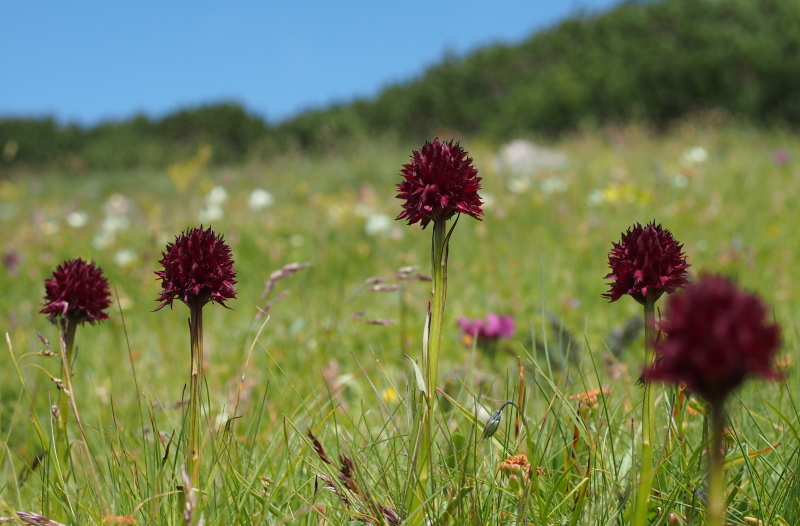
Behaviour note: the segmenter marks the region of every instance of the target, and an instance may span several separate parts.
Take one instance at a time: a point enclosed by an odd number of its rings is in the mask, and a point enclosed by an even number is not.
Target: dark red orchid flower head
[[[437,137],[433,142],[426,142],[421,149],[412,152],[410,163],[403,166],[401,173],[405,180],[397,184],[398,190],[397,198],[404,200],[403,209],[396,219],[406,219],[409,225],[419,222],[424,229],[431,221],[447,220],[457,213],[463,213],[479,219],[483,212],[481,207],[483,203],[479,195],[481,177],[477,176],[478,171],[472,164],[473,160],[459,144],[452,141],[441,143]]]
[[[211,227],[205,230],[201,228],[192,228],[176,237],[175,242],[167,245],[160,262],[164,269],[155,272],[162,282],[161,296],[156,300],[162,303],[154,310],[158,310],[167,305],[172,306],[173,299],[178,299],[188,305],[196,304],[203,305],[209,301],[218,303],[224,306],[224,301],[237,297],[233,287],[237,282],[230,248],[224,241],[223,236],[215,234]]]
[[[664,293],[672,293],[688,284],[688,266],[682,245],[675,240],[671,232],[653,221],[645,227],[638,223],[622,234],[620,243],[614,243],[608,257],[608,262],[611,272],[604,278],[611,280],[609,292],[603,295],[614,302],[624,295],[630,295],[642,305],[647,300],[654,302]]]
[[[109,318],[105,311],[111,304],[109,286],[101,268],[95,266],[93,262],[87,263],[79,257],[60,264],[52,274],[52,278],[45,280],[45,288],[44,307],[40,312],[49,316],[50,321],[54,322],[59,318],[65,318],[79,323],[101,321]]]
[[[665,340],[655,343],[655,363],[645,370],[643,376],[646,381],[659,381],[676,384],[685,383],[689,390],[699,395],[715,407],[720,407],[729,394],[749,376],[758,376],[769,379],[779,379],[780,373],[773,367],[773,358],[780,345],[780,328],[770,321],[768,308],[758,296],[743,291],[727,278],[714,275],[706,275],[680,293],[670,297],[667,304],[667,313],[661,327],[666,335]]]

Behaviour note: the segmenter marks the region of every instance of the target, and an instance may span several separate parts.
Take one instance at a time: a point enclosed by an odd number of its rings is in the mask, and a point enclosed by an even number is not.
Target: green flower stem
[[[723,456],[723,436],[725,415],[723,405],[718,404],[711,407],[711,447],[709,453],[708,512],[707,522],[708,526],[723,526],[725,514],[724,479]]]
[[[645,382],[643,390],[642,433],[642,440],[640,470],[640,474],[634,507],[633,526],[646,526],[649,502],[653,478],[653,440],[652,417],[654,410],[654,404],[652,396],[652,390],[649,382]],[[655,300],[648,295],[645,299],[644,306],[644,330],[645,362],[646,366],[651,366],[653,359],[653,346],[655,342]]]
[[[59,404],[60,432],[61,438],[59,447],[62,448],[60,456],[62,462],[66,462],[69,458],[70,448],[68,434],[68,421],[71,408],[69,397],[73,394],[66,392],[67,387],[70,383],[68,380],[72,374],[73,351],[75,338],[78,322],[74,319],[70,317],[63,318],[62,334],[63,342],[63,351],[61,367],[61,372],[62,388],[59,395]]]
[[[187,438],[187,471],[192,480],[196,480],[199,471],[197,467],[199,459],[201,394],[204,373],[203,368],[203,333],[202,314],[203,304],[199,301],[189,302],[190,314],[191,368],[189,397],[186,420],[188,429]]]
[[[422,366],[425,383],[421,423],[421,427],[414,450],[413,467],[416,478],[413,489],[407,494],[406,509],[409,514],[407,524],[424,524],[424,514],[420,508],[425,501],[427,496],[434,493],[435,489],[429,486],[433,482],[430,476],[430,469],[435,427],[434,416],[436,401],[436,389],[447,284],[447,264],[450,236],[457,222],[447,231],[446,220],[437,218],[433,222],[433,229],[431,250],[432,280],[432,300],[429,308],[426,331],[427,339],[423,344]]]
[[[428,411],[432,414],[435,398],[442,330],[447,288],[447,263],[449,248],[449,240],[450,234],[446,232],[446,221],[438,218],[433,224],[432,255],[432,303],[429,329],[428,334],[428,356],[423,358],[423,364],[427,375],[426,381],[428,404]]]

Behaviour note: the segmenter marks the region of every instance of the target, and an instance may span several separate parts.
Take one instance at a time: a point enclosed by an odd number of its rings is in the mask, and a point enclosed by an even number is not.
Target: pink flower
[[[777,149],[772,151],[772,157],[773,161],[776,165],[781,166],[786,165],[790,160],[790,154],[788,150],[784,149]]]
[[[479,318],[472,320],[465,317],[460,317],[457,321],[461,329],[462,336],[469,339],[474,338],[481,344],[490,344],[502,339],[513,338],[515,331],[515,324],[513,316],[500,315],[490,312],[486,316],[485,320]]]

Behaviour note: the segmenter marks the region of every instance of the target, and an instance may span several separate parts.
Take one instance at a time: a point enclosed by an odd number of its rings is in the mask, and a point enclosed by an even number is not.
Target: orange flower
[[[103,524],[120,525],[128,526],[137,524],[135,520],[132,515],[120,516],[111,515],[107,515],[103,520]]]
[[[608,395],[611,391],[607,389],[596,388],[568,397],[572,400],[577,400],[576,409],[580,412],[585,412],[595,407],[599,401],[599,395]]]

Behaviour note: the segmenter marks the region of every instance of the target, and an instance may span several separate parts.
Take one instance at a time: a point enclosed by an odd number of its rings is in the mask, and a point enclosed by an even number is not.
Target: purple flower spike
[[[788,164],[790,160],[790,154],[788,150],[784,149],[777,149],[772,152],[773,161],[776,165],[781,166]]]
[[[461,329],[462,334],[462,338],[471,343],[472,339],[477,339],[478,343],[482,345],[491,344],[496,342],[501,339],[507,339],[512,338],[515,332],[515,324],[513,316],[501,315],[491,312],[486,315],[485,320],[480,318],[472,320],[465,317],[460,317],[457,321]]]
[[[515,330],[515,326],[513,317],[504,315],[499,315],[491,312],[486,315],[486,335],[489,337],[493,337],[499,339],[503,338],[506,339],[513,337]]]

